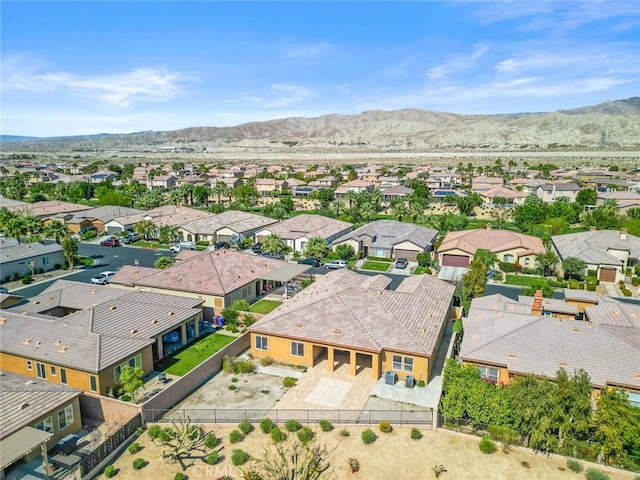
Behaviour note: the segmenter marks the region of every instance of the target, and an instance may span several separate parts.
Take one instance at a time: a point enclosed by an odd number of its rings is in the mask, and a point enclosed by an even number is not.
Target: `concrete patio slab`
[[[442,388],[442,376],[437,376],[423,388],[418,387],[406,388],[404,382],[397,382],[393,385],[386,384],[384,377],[377,381],[370,394],[382,398],[408,404],[416,405],[428,408],[436,408],[440,399]]]

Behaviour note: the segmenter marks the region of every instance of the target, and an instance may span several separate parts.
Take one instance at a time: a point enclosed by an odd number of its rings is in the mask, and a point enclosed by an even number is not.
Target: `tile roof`
[[[437,251],[440,254],[449,250],[458,249],[473,255],[480,248],[489,250],[495,253],[515,249],[520,249],[519,255],[544,253],[546,250],[540,238],[513,232],[506,230],[480,229],[451,232],[447,233]]]
[[[309,238],[316,237],[327,239],[353,227],[352,223],[331,218],[320,215],[308,214],[301,214],[271,225],[265,228],[285,240],[291,240],[303,237]]]
[[[81,395],[83,390],[55,384],[37,378],[29,377],[5,371],[0,371],[0,439],[4,438],[30,423],[36,420],[44,414],[61,407],[65,406],[73,399]]]
[[[451,302],[455,286],[426,275],[406,279],[396,291],[384,289],[388,284],[378,276],[370,277],[344,269],[322,276],[312,285],[257,322],[250,328],[251,332],[280,336],[377,352],[384,349],[426,356],[433,355],[439,333],[448,319]]]
[[[550,237],[552,242],[562,259],[570,257],[576,257],[590,264],[598,265],[599,264],[621,266],[624,262],[619,258],[609,253],[608,250],[624,250],[629,251],[629,258],[640,258],[640,238],[629,234],[622,235],[620,231],[610,230],[595,230],[590,231],[554,236]]]
[[[86,205],[70,203],[68,202],[53,200],[55,201],[42,201],[24,205],[20,205],[9,207],[9,210],[14,211],[20,211],[39,217],[44,217],[53,216],[62,213],[71,213],[91,209],[92,207]]]
[[[137,223],[149,218],[157,226],[161,226],[165,225],[172,226],[177,226],[187,221],[212,215],[208,212],[204,211],[182,206],[169,205],[166,205],[137,214],[123,216],[112,219],[122,225],[128,225]]]
[[[189,221],[180,225],[180,228],[197,235],[202,234],[212,235],[222,228],[228,228],[239,234],[252,231],[270,225],[277,223],[276,219],[271,218],[264,216],[247,212],[233,210],[229,210],[219,214],[211,214],[207,216]]]
[[[0,239],[0,264],[10,262],[27,259],[39,256],[58,252],[62,252],[62,247],[55,242],[47,243],[42,243],[38,242],[17,244],[17,242],[12,239]]]
[[[144,269],[132,266],[124,266],[110,280],[111,284],[133,285],[144,287],[151,287],[219,296],[223,296],[262,277],[268,273],[285,265],[284,261],[234,251],[227,249],[220,249],[213,252],[209,251],[198,254],[193,254],[188,258],[162,270],[154,269]]]
[[[554,192],[552,191],[560,192],[562,191],[577,192],[581,190],[580,186],[573,182],[559,182],[557,183],[548,183],[540,185],[539,188],[547,192]]]
[[[108,206],[103,206],[94,208],[73,214],[72,220],[76,220],[88,218],[89,219],[98,219],[104,222],[107,222],[115,218],[130,215],[136,215],[144,212],[143,210],[120,206],[106,205]]]
[[[337,239],[332,243],[336,244],[341,243],[347,240],[359,240],[365,237],[376,238],[371,244],[372,247],[386,248],[389,249],[398,244],[408,241],[422,248],[426,248],[429,244],[434,242],[438,232],[437,230],[410,223],[401,222],[393,220],[376,220],[361,227]]]
[[[508,199],[525,198],[529,196],[527,193],[519,192],[510,188],[502,186],[498,186],[482,191],[482,196],[489,198],[504,197],[502,198]]]

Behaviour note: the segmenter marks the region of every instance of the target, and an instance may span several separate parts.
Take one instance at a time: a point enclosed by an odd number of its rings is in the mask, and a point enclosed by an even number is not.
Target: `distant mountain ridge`
[[[20,137],[1,135],[0,140],[4,150],[40,150],[146,148],[154,149],[187,147],[195,149],[220,146],[279,148],[354,147],[401,150],[475,148],[484,149],[570,147],[640,147],[640,96],[629,99],[605,102],[598,105],[546,113],[523,113],[492,115],[467,115],[416,109],[406,109],[393,111],[373,110],[354,115],[331,114],[313,118],[293,117],[261,122],[252,122],[230,127],[193,127],[170,131],[151,131],[126,134],[108,134],[47,138]]]

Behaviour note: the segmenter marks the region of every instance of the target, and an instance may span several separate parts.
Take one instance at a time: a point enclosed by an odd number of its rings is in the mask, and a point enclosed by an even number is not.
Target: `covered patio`
[[[25,426],[16,432],[0,440],[0,479],[21,478],[42,478],[46,479],[50,478],[53,473],[48,461],[47,448],[46,442],[54,435],[52,434],[29,426]],[[24,460],[28,463],[30,459],[36,475],[25,476],[25,472],[20,468],[26,464],[20,461]],[[15,464],[12,471],[21,470],[20,476],[14,476],[11,472],[7,475],[6,470]],[[41,458],[37,457],[38,449]]]

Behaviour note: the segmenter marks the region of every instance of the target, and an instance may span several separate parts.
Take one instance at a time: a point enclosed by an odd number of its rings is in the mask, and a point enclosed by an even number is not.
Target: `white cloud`
[[[313,58],[325,52],[329,48],[329,44],[324,41],[316,43],[312,43],[292,45],[288,40],[283,47],[283,53],[285,57],[294,58]]]
[[[447,61],[440,65],[433,67],[426,72],[426,77],[433,80],[443,78],[452,74],[467,71],[473,68],[479,59],[486,54],[489,50],[488,46],[484,45],[477,45],[471,53],[463,54],[456,54],[451,56]]]
[[[254,92],[245,92],[243,95],[244,100],[256,102],[260,104],[265,108],[270,109],[281,108],[300,103],[315,96],[316,92],[312,89],[307,87],[290,83],[283,83],[279,84],[273,84],[269,86],[269,90],[261,95]]]
[[[338,85],[334,88],[337,90],[343,93],[349,93],[350,91],[350,84],[341,84],[343,85]]]

